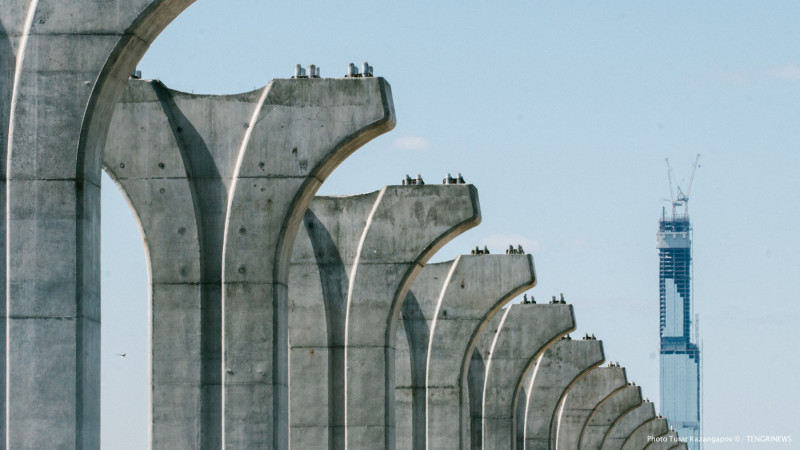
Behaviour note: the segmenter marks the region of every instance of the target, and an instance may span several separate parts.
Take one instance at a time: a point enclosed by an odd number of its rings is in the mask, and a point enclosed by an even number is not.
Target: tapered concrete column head
[[[490,317],[512,298],[535,284],[535,274],[531,255],[461,255],[455,261],[425,266],[415,280],[403,303],[403,319],[397,329],[396,378],[397,443],[398,448],[457,448],[462,438],[459,433],[466,433],[468,410],[462,410],[461,398],[467,394],[460,381],[466,378],[469,360],[479,332]],[[426,423],[429,410],[432,418],[426,431]]]
[[[661,417],[657,417],[645,422],[635,429],[627,438],[623,443],[621,450],[626,450],[643,449],[647,446],[655,441],[655,439],[668,431],[668,427],[667,420]]]
[[[247,127],[236,164],[225,225],[225,246],[223,256],[223,327],[224,445],[245,448],[288,447],[288,329],[287,324],[288,270],[295,237],[309,203],[320,184],[337,165],[367,141],[393,128],[395,123],[390,87],[383,78],[360,79],[315,79],[274,80],[263,91],[251,119],[242,126]]]
[[[588,419],[587,424],[582,433],[579,448],[583,450],[599,449],[602,445],[603,440],[611,427],[627,413],[638,406],[642,403],[641,388],[638,386],[628,384],[614,392],[610,396],[597,406]]]
[[[628,385],[624,367],[598,367],[589,371],[570,388],[561,404],[556,426],[556,448],[568,448],[575,449],[579,448],[580,439],[591,415],[602,401],[614,392]]]
[[[604,361],[602,341],[594,340],[573,340],[561,339],[545,351],[536,364],[528,391],[524,436],[526,449],[547,449],[555,445],[558,410],[569,389],[589,371]]]
[[[472,185],[412,186],[388,186],[381,191],[369,216],[358,246],[358,250],[349,281],[345,351],[346,365],[346,445],[350,448],[374,448],[382,442],[388,449],[394,446],[394,357],[393,350],[397,324],[403,302],[410,286],[421,269],[433,253],[451,239],[480,221],[480,211],[477,200],[477,192]]]
[[[639,427],[646,422],[656,417],[654,405],[651,401],[643,401],[641,404],[624,415],[614,423],[604,438],[601,448],[603,450],[616,450],[621,449],[623,445],[630,435]]]
[[[515,424],[516,406],[524,375],[551,345],[557,345],[560,337],[574,329],[575,323],[571,305],[549,304],[515,304],[508,307],[505,317],[495,337],[486,366],[486,373],[483,396],[483,449],[501,449],[513,448],[515,440]]]

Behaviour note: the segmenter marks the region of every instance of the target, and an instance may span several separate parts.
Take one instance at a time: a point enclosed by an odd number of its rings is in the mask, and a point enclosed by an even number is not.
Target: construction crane
[[[670,192],[670,199],[672,207],[672,216],[676,217],[676,209],[679,205],[684,207],[684,215],[688,217],[688,201],[699,160],[700,154],[697,154],[690,179],[685,194],[682,190],[680,186],[677,186],[677,190],[678,194],[676,199],[673,191],[672,176],[672,170],[668,158],[665,158],[667,170]]]

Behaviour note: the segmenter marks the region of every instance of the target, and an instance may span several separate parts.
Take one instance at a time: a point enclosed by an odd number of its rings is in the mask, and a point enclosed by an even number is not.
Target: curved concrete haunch
[[[668,450],[679,446],[684,443],[679,439],[678,433],[673,430],[669,430],[669,431],[659,436],[651,442],[646,445],[645,450]]]
[[[375,448],[394,445],[394,340],[401,307],[410,285],[429,257],[447,241],[479,222],[480,216],[475,187],[467,186],[415,186],[389,186],[378,192],[353,197],[322,197],[314,199],[304,218],[304,230],[295,243],[290,281],[290,347],[292,445],[304,448]]]
[[[592,412],[582,432],[579,447],[582,450],[595,450],[599,449],[606,434],[612,426],[628,412],[640,405],[642,402],[641,390],[639,386],[627,384],[622,388],[615,391],[599,404]]]
[[[467,380],[467,400],[470,413],[468,431],[470,437],[466,444],[459,448],[477,450],[482,448],[482,420],[483,402],[486,374],[486,363],[489,358],[492,345],[506,315],[507,310],[503,310],[489,319],[483,331],[478,337],[470,359]]]
[[[49,448],[55,444],[76,448],[100,448],[100,197],[101,155],[112,113],[130,73],[156,36],[194,0],[62,0],[3,0],[0,4],[0,155],[0,216],[4,240],[2,313],[2,366],[0,371],[4,386],[0,391],[0,441],[10,448]]]
[[[286,447],[288,430],[286,394],[286,316],[285,282],[275,281],[274,276],[286,277],[285,247],[290,246],[309,197],[335,165],[366,141],[394,126],[390,88],[382,78],[351,80],[341,79],[275,80],[259,91],[227,96],[202,96],[171,91],[156,81],[131,81],[114,118],[104,158],[106,170],[122,189],[134,209],[146,241],[151,283],[152,319],[152,445],[160,448],[219,448],[223,444],[244,448]],[[223,438],[223,398],[231,404],[226,406]]]
[[[621,449],[624,442],[635,429],[644,423],[656,417],[654,406],[652,402],[645,400],[641,404],[618,419],[605,436],[600,450],[617,450]]]
[[[548,354],[553,346],[560,346],[558,338],[575,329],[575,323],[572,305],[550,304],[515,304],[509,306],[499,329],[495,336],[486,364],[482,408],[482,438],[484,450],[514,449],[516,441],[516,407],[524,376],[539,358]],[[602,361],[602,350],[598,351]]]
[[[656,417],[645,422],[631,432],[627,438],[623,443],[621,450],[638,450],[646,448],[650,443],[654,442],[655,438],[664,434],[668,431],[668,427],[667,420],[662,417]]]
[[[568,390],[566,398],[563,400],[557,424],[556,437],[556,448],[569,449],[578,449],[583,430],[587,425],[589,417],[601,402],[614,392],[627,386],[625,368],[613,366],[615,367],[599,367],[589,371]]]
[[[434,449],[461,448],[462,442],[467,442],[468,417],[466,381],[468,365],[478,337],[488,322],[502,306],[523,291],[536,285],[532,255],[461,255],[453,261],[426,266],[416,279],[403,304],[402,321],[397,330],[396,353],[396,393],[397,449]]]
[[[553,345],[540,357],[532,371],[525,411],[524,441],[526,450],[540,449],[545,450],[555,445],[555,434],[559,407],[570,388],[589,371],[603,362],[604,358],[602,341],[594,340],[576,340],[562,339]]]
[[[454,237],[479,223],[480,215],[475,187],[469,185],[388,186],[382,190],[369,216],[358,246],[349,280],[346,311],[345,340],[345,440],[348,449],[360,449],[393,448],[395,442],[394,429],[395,364],[394,343],[397,325],[403,301],[413,280],[433,253]]]

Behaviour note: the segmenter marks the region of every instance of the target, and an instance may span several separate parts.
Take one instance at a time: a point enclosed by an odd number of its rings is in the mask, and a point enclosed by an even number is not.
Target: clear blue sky
[[[438,183],[447,172],[459,172],[479,189],[484,222],[442,250],[435,260],[450,259],[478,244],[500,253],[506,245],[520,243],[534,255],[540,283],[531,293],[543,301],[561,291],[575,305],[579,336],[588,331],[604,341],[607,359],[620,362],[649,398],[658,401],[658,263],[655,234],[662,207],[669,196],[664,158],[671,158],[674,182],[686,185],[696,153],[702,154],[691,196],[690,211],[694,227],[694,291],[704,355],[706,436],[789,435],[800,442],[796,408],[800,396],[796,325],[800,320],[800,304],[794,278],[800,274],[800,238],[796,229],[800,191],[800,2],[709,1],[435,2],[286,2],[198,0],[161,35],[139,65],[145,78],[158,78],[172,88],[199,93],[237,93],[265,85],[271,79],[291,76],[295,63],[320,65],[323,77],[343,77],[348,63],[366,60],[391,83],[398,120],[397,129],[373,141],[345,162],[322,188],[322,195],[363,193],[398,183],[407,172]],[[103,197],[103,448],[145,448],[147,423],[147,294],[144,255],[134,220],[107,177]],[[707,445],[707,449],[756,448],[752,446]],[[789,448],[792,444],[768,444],[764,447]]]

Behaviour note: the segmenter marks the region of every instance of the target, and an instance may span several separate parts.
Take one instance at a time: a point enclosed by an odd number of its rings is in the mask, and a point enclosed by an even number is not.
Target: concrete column
[[[483,436],[482,424],[483,418],[483,403],[486,374],[486,365],[490,355],[492,345],[507,313],[507,308],[492,316],[485,328],[478,338],[470,360],[467,379],[467,401],[470,416],[468,430],[470,438],[467,446],[461,447],[473,450],[478,450],[482,448]]]
[[[99,196],[101,155],[111,115],[129,74],[157,34],[192,1],[178,0],[87,1],[9,0],[0,3],[0,148],[4,161],[0,184],[5,241],[3,317],[3,394],[2,443],[10,448],[49,448],[55,443],[74,448],[99,448],[100,400]]]
[[[361,234],[380,192],[344,197],[316,197],[306,212],[293,249],[289,285],[289,348],[290,443],[291,448],[317,448],[344,449],[344,337],[347,294],[349,287],[349,279]]]
[[[644,449],[651,443],[655,437],[660,436],[668,431],[668,427],[667,420],[661,417],[656,417],[645,422],[630,433],[623,443],[621,450],[637,450]]]
[[[601,402],[607,398],[611,393],[627,386],[627,381],[624,367],[599,367],[591,370],[571,387],[562,403],[558,418],[556,436],[556,449],[578,449],[582,434],[590,416]]]
[[[621,449],[624,442],[635,429],[644,423],[656,417],[653,403],[649,401],[644,401],[638,406],[627,413],[615,422],[604,438],[601,448],[603,450],[617,450]]]
[[[678,447],[683,443],[679,439],[678,433],[670,429],[669,431],[657,437],[654,441],[649,443],[645,448],[647,450],[668,450],[673,448]]]
[[[396,378],[397,448],[434,449],[462,448],[468,440],[467,432],[469,415],[466,382],[469,361],[481,332],[488,322],[505,303],[535,284],[535,273],[531,255],[461,255],[454,261],[426,266],[415,281],[403,304],[402,319],[397,331]]]
[[[604,438],[612,426],[627,413],[638,406],[642,403],[642,399],[640,387],[628,384],[623,387],[615,391],[596,407],[588,419],[586,425],[583,430],[579,446],[580,450],[596,450],[600,448]]]
[[[482,416],[483,450],[498,449],[508,450],[516,447],[516,407],[524,376],[540,357],[547,354],[547,349],[552,345],[558,346],[560,337],[575,329],[574,315],[571,305],[551,304],[515,304],[508,307],[503,321],[494,339],[486,365],[483,397]],[[602,350],[598,351],[602,359]]]
[[[601,340],[578,340],[562,339],[546,350],[536,363],[528,389],[524,437],[526,450],[547,450],[555,446],[555,435],[559,407],[570,388],[586,373],[603,362],[604,358]]]
[[[272,223],[286,217],[273,215],[279,202],[285,214],[296,215],[301,207],[294,190],[281,191],[287,181],[307,189],[316,189],[333,162],[322,164],[296,159],[303,156],[340,159],[360,144],[391,127],[393,118],[388,84],[381,79],[365,80],[277,80],[261,90],[231,96],[202,96],[171,91],[156,81],[131,81],[116,113],[104,159],[106,169],[128,198],[135,211],[145,237],[150,271],[152,311],[152,445],[157,448],[219,448],[222,444],[222,292],[224,245],[229,216],[237,216],[236,243],[269,227],[273,241],[281,241],[280,224]],[[272,419],[285,421],[287,404],[276,401],[252,406],[258,411],[244,418],[249,427],[240,438],[257,440],[256,447],[283,447],[288,430],[278,427],[274,434],[263,431],[272,426]],[[241,265],[236,293],[244,301],[260,304],[258,293],[265,291],[246,282],[247,269],[257,274],[274,261],[266,253]],[[251,204],[230,194],[236,184],[254,184],[267,198],[250,198]],[[287,341],[266,321],[247,330],[257,334]],[[248,160],[251,168],[243,174],[241,165],[252,146],[260,161]],[[271,363],[257,375],[267,379],[274,376]],[[314,112],[316,122],[303,117]],[[230,378],[236,378],[233,370],[224,370]],[[286,369],[287,361],[281,360],[277,366]],[[267,111],[270,117],[253,121]],[[252,216],[241,218],[242,209]],[[301,100],[286,101],[287,95]],[[228,330],[235,333],[241,323]],[[253,315],[264,311],[254,307]],[[234,338],[226,344],[237,345]],[[235,439],[228,445],[239,446]]]
[[[426,265],[415,280],[404,301],[397,328],[395,344],[395,410],[396,448],[399,450],[426,449],[425,424],[426,414],[425,403],[425,380],[428,362],[428,347],[430,339],[430,326],[439,298],[444,291],[448,280],[448,275],[456,261],[446,262]]]
[[[346,315],[345,344],[345,442],[348,449],[369,448],[394,448],[394,361],[394,342],[398,318],[409,287],[418,273],[433,253],[451,239],[480,221],[477,192],[472,185],[391,186],[381,191],[358,243],[358,249],[349,280]]]
[[[289,287],[291,433],[292,447],[367,448],[394,445],[393,401],[394,397],[394,340],[402,302],[414,278],[434,251],[453,237],[478,222],[477,192],[473,186],[416,186],[389,186],[378,192],[350,197],[320,197],[315,199],[305,214],[303,231],[295,243]],[[349,403],[350,399],[367,393],[371,396]]]

